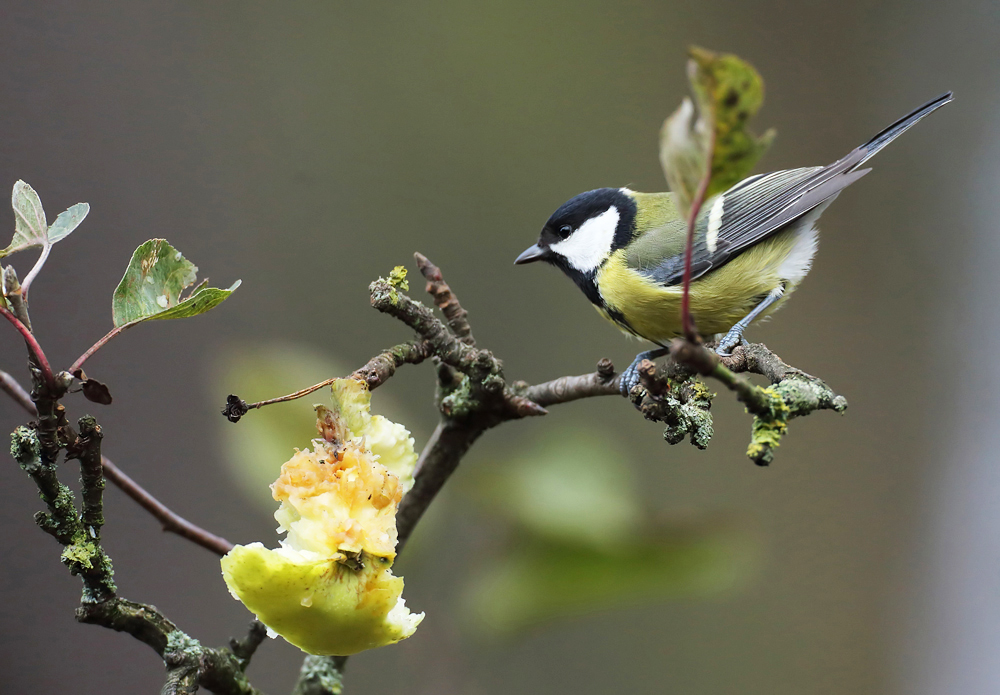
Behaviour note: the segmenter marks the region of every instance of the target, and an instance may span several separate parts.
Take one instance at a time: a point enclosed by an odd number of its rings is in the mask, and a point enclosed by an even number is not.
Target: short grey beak
[[[548,251],[536,244],[527,249],[516,258],[515,264],[524,264],[541,260],[546,257]]]

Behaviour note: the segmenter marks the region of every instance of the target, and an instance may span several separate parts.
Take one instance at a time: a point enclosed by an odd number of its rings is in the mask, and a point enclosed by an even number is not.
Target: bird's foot
[[[732,355],[732,350],[738,345],[746,345],[750,343],[742,336],[742,332],[738,332],[734,330],[730,330],[719,342],[715,348],[715,353],[721,357],[727,357]]]
[[[635,358],[628,368],[623,371],[621,375],[619,384],[621,393],[624,397],[628,397],[633,387],[639,382],[640,376],[638,370],[639,364],[644,360],[652,360],[662,356],[669,352],[669,348],[660,348],[639,353]]]

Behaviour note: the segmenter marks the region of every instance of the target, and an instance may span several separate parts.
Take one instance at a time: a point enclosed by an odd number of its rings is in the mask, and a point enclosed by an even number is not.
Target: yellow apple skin
[[[310,560],[309,554],[267,549],[260,542],[236,547],[222,559],[223,576],[231,592],[268,627],[292,644],[311,654],[344,656],[395,643],[412,635],[424,614],[410,614],[400,597],[404,583],[402,578],[394,577],[389,570],[390,562],[382,558],[363,556],[363,569],[354,570],[333,559],[318,557]]]

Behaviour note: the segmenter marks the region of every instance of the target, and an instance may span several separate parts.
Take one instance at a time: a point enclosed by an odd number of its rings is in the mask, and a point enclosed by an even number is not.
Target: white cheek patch
[[[581,272],[588,272],[597,268],[610,254],[620,216],[617,206],[611,206],[607,211],[586,221],[568,238],[550,246],[551,250],[566,258],[570,266]]]

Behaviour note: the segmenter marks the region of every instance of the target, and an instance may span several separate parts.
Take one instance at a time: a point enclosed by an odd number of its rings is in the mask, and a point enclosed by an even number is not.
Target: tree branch
[[[514,390],[527,399],[543,407],[559,404],[590,397],[620,395],[617,376],[611,361],[605,358],[598,363],[596,372],[578,376],[566,376],[547,382],[531,386],[524,382],[514,382]]]
[[[160,522],[164,531],[174,533],[221,556],[226,554],[234,545],[230,542],[188,521],[168,508],[118,467],[103,454],[100,458],[103,470],[103,475]],[[11,375],[0,370],[0,388],[7,393],[32,416],[37,416],[37,410],[29,395]]]
[[[419,252],[414,255],[419,270],[427,281],[426,290],[434,299],[435,305],[441,310],[452,333],[465,344],[474,347],[476,342],[472,334],[467,312],[461,305],[449,286],[444,280],[440,269]]]

